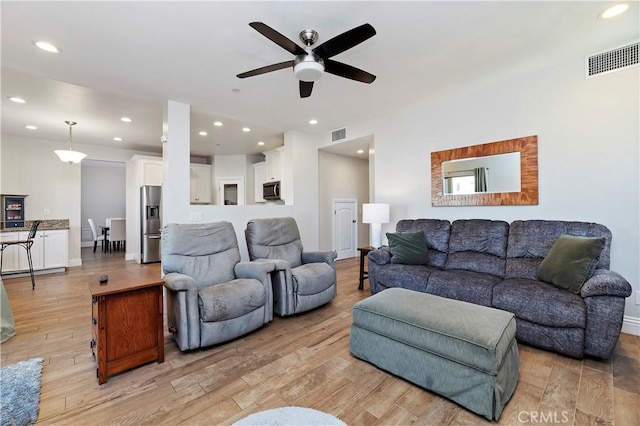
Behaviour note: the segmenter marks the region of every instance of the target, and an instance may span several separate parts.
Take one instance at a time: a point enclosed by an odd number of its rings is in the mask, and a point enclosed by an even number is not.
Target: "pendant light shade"
[[[69,125],[69,141],[68,139],[69,149],[67,150],[55,150],[54,153],[59,157],[61,161],[69,163],[69,164],[78,163],[87,156],[86,154],[77,151],[73,151],[72,146],[72,127],[78,123],[71,121],[65,121],[66,124]]]

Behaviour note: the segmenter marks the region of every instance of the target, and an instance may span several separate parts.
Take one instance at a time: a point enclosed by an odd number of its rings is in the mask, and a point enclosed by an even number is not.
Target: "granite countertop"
[[[69,230],[69,219],[51,219],[49,220],[42,220],[38,228],[38,231],[49,230]],[[31,227],[33,220],[25,220],[25,226],[18,228],[4,228],[0,229],[0,232],[14,232],[29,231]]]

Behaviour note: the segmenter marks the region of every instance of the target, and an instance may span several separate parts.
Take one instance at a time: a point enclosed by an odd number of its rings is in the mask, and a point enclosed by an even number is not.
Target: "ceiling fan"
[[[305,47],[301,47],[286,37],[262,22],[250,22],[250,26],[269,39],[295,56],[294,60],[287,61],[251,70],[237,75],[239,79],[258,75],[282,69],[292,67],[295,75],[299,80],[300,98],[310,97],[314,82],[322,76],[324,71],[338,76],[370,84],[375,80],[376,76],[355,67],[328,58],[330,58],[343,52],[363,42],[376,34],[375,29],[368,23],[354,28],[339,35],[313,48],[312,47],[318,38],[318,33],[314,30],[308,29],[301,31],[299,36]]]

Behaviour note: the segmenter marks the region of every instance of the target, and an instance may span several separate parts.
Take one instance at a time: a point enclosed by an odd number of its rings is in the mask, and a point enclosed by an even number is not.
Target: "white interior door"
[[[245,205],[245,194],[244,177],[236,177],[234,178],[218,178],[218,205]]]
[[[334,246],[337,253],[337,259],[351,258],[356,257],[357,233],[357,200],[334,200],[334,217],[333,224]]]

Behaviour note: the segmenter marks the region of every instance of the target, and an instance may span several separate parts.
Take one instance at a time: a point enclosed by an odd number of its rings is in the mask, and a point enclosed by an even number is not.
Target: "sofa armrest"
[[[604,269],[597,269],[592,276],[583,284],[580,293],[583,298],[597,296],[610,296],[627,297],[631,295],[632,291],[631,285],[626,279],[616,272]]]
[[[235,276],[238,278],[245,278],[256,279],[265,282],[265,279],[269,273],[275,270],[275,262],[265,262],[254,261],[250,262],[240,262],[235,265],[234,270]]]
[[[170,273],[163,276],[164,286],[173,291],[183,291],[191,289],[196,289],[197,287],[195,280],[191,277],[187,275],[176,273]]]
[[[262,263],[272,265],[272,270],[270,271],[286,271],[290,270],[290,266],[289,262],[284,260],[278,259],[266,259],[260,258],[262,259],[256,259],[250,262],[255,263]]]
[[[319,252],[321,251],[312,252],[306,251],[308,252],[302,251],[302,264],[313,263],[326,263],[333,267],[334,261],[337,257],[337,253],[334,251],[327,251]]]
[[[377,264],[382,265],[390,263],[391,255],[389,247],[385,246],[371,251],[367,254],[368,260]]]

